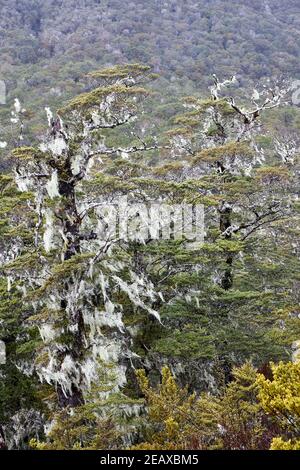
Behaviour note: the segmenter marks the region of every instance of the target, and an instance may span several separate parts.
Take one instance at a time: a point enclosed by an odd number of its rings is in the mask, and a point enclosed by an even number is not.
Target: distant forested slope
[[[36,64],[49,65],[49,71],[56,71],[55,64],[59,65],[59,75],[74,79],[81,70],[78,64],[89,66],[89,62],[101,64],[129,61],[140,61],[148,63],[164,74],[186,77],[195,82],[213,72],[222,73],[235,72],[252,79],[280,72],[299,73],[299,46],[300,8],[297,0],[282,1],[240,0],[227,1],[221,0],[140,0],[125,2],[118,0],[45,0],[1,0],[0,38],[2,53],[1,68],[13,71],[14,67]],[[29,81],[29,85],[38,85],[46,82],[41,71],[36,78]]]
[[[119,0],[1,0],[0,37],[1,58],[0,65],[0,78],[6,80],[9,100],[17,95],[32,112],[33,134],[39,132],[40,111],[47,105],[55,106],[81,89],[79,81],[83,73],[96,67],[136,61],[149,64],[162,76],[160,86],[166,85],[165,96],[183,95],[206,89],[212,72],[222,77],[237,73],[241,87],[245,88],[263,77],[272,77],[283,74],[293,78],[299,77],[300,25],[300,6],[297,0],[282,1],[278,0],[231,0],[139,0],[124,2]],[[1,106],[0,117],[8,111]]]

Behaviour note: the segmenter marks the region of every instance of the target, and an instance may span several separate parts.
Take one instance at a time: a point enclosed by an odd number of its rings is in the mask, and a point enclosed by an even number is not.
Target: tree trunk
[[[0,450],[6,450],[8,449],[6,443],[4,431],[2,425],[0,425]]]
[[[59,385],[57,386],[57,390],[58,404],[60,408],[71,407],[76,407],[82,405],[84,402],[83,396],[81,390],[73,384],[71,390],[71,394],[66,396],[62,389],[63,388]]]
[[[69,158],[67,158],[63,168],[58,170],[58,178],[59,192],[62,197],[62,204],[60,217],[62,221],[64,237],[67,241],[65,244],[62,258],[65,262],[80,253],[80,230],[81,222],[77,208],[75,190],[75,186]],[[81,310],[77,310],[74,315],[68,317],[69,325],[75,325],[75,327],[69,353],[75,362],[81,358],[83,348],[84,330],[84,325],[83,316]],[[75,407],[84,403],[83,394],[79,387],[72,383],[71,392],[67,397],[59,384],[57,388],[58,403],[61,408],[68,406]],[[66,279],[64,286],[65,290],[68,291],[72,282],[72,279]],[[66,311],[67,304],[67,300],[61,300],[61,306],[62,310]]]
[[[225,235],[225,239],[231,240],[232,234],[225,231],[231,226],[231,220],[232,208],[228,204],[224,204],[220,210],[219,208],[220,214],[220,229],[222,233],[226,232]],[[233,284],[233,271],[232,273],[233,255],[228,253],[225,261],[227,266],[223,274],[221,281],[221,285],[224,290],[228,290],[232,288]]]

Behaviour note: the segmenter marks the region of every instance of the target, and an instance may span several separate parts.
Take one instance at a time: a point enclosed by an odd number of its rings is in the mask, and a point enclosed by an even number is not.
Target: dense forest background
[[[6,83],[9,103],[16,95],[25,104],[31,116],[30,129],[32,138],[42,132],[42,114],[45,106],[59,107],[62,102],[82,90],[81,76],[96,68],[120,63],[137,62],[149,64],[161,77],[154,87],[165,90],[155,109],[162,121],[168,120],[178,107],[177,96],[206,92],[213,72],[222,78],[236,74],[240,89],[255,86],[259,80],[283,76],[296,80],[299,75],[299,6],[297,1],[234,0],[230,2],[222,0],[181,1],[161,0],[126,2],[115,0],[44,1],[34,0],[2,0],[0,26],[0,76]],[[8,111],[2,106],[0,110],[1,116],[7,115]],[[291,115],[287,119],[290,125]]]
[[[140,0],[125,3],[119,0],[0,0],[0,79],[6,83],[7,103],[0,106],[0,263],[0,339],[6,343],[6,363],[0,366],[0,448],[37,449],[300,449],[300,415],[299,238],[300,110],[289,86],[300,78],[300,9],[298,1],[218,0]],[[101,215],[98,209],[126,195],[132,203],[203,204],[205,212],[205,243],[192,248],[185,239],[154,240],[145,235],[139,240],[108,240],[102,245],[102,226],[110,223],[109,214]]]

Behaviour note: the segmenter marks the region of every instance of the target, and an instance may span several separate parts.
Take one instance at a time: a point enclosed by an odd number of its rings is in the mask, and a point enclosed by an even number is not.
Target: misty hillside
[[[30,101],[38,104],[48,100],[55,103],[61,95],[69,95],[76,90],[76,83],[83,73],[96,67],[128,62],[141,62],[153,66],[155,72],[180,84],[181,93],[206,86],[212,72],[224,77],[234,73],[238,75],[243,86],[251,81],[256,81],[262,77],[284,74],[294,78],[299,75],[300,27],[300,6],[297,0],[282,1],[278,0],[234,0],[230,2],[222,0],[141,0],[125,2],[118,0],[1,0],[0,37],[1,54],[0,75],[8,81],[8,89],[23,95],[30,93]]]
[[[164,90],[162,101],[174,104],[178,96],[207,92],[213,72],[222,78],[237,74],[240,89],[255,86],[262,79],[275,79],[281,76],[296,80],[299,75],[300,27],[300,6],[296,0],[290,0],[284,4],[278,0],[261,1],[187,0],[139,0],[132,2],[124,2],[120,0],[45,0],[2,0],[0,24],[0,78],[5,80],[9,106],[16,96],[23,102],[30,114],[27,135],[32,139],[46,130],[41,125],[45,107],[58,108],[63,101],[82,91],[82,78],[86,73],[103,66],[139,62],[152,66],[154,71],[161,76],[155,88]],[[0,111],[1,122],[7,120],[10,108],[1,106]],[[166,122],[171,116],[163,108],[160,112],[162,120]]]

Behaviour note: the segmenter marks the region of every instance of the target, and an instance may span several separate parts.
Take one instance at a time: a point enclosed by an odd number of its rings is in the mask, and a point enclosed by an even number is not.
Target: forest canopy
[[[1,129],[0,221],[0,449],[74,450],[299,450],[300,356],[299,261],[299,173],[300,169],[299,110],[293,94],[299,65],[297,2],[226,2],[217,0],[128,2],[86,0],[50,1],[4,1],[0,23],[1,75],[7,86],[7,102],[0,106]]]

